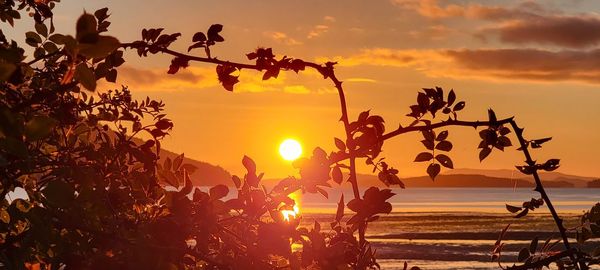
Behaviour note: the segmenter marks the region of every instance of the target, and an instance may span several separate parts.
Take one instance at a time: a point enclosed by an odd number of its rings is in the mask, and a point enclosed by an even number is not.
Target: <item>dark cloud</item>
[[[534,43],[548,45],[555,45],[572,48],[581,48],[596,45],[600,42],[600,19],[593,17],[569,17],[555,16],[553,17],[542,17],[509,23],[497,28],[498,34],[501,41],[505,42],[521,44],[528,43]]]
[[[550,51],[531,49],[490,49],[488,50],[449,50],[445,52],[460,68],[479,76],[520,79],[551,81],[581,81],[595,84],[600,83],[600,49],[585,51],[579,51],[567,50],[554,52]]]

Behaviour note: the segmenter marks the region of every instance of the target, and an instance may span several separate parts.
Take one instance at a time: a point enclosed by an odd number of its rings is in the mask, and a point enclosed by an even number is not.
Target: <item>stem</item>
[[[382,141],[386,140],[405,133],[419,131],[431,130],[447,126],[464,126],[477,128],[483,126],[498,125],[507,124],[513,121],[513,117],[510,117],[493,122],[487,121],[467,121],[455,120],[451,119],[433,124],[421,126],[415,126],[403,127],[401,126],[396,130],[383,135],[381,138]]]
[[[569,249],[548,257],[532,263],[527,263],[522,265],[510,267],[505,268],[508,270],[520,270],[537,269],[541,267],[549,265],[549,264],[567,256],[571,257],[574,255],[575,251],[574,249]]]
[[[560,233],[564,245],[566,250],[572,250],[567,236],[565,227],[563,225],[563,221],[558,215],[548,195],[545,190],[538,173],[537,174],[537,169],[534,169],[532,175],[535,181],[536,185],[534,190],[538,192],[541,196],[550,211],[554,221]],[[526,159],[526,163],[530,166],[535,166],[536,162],[532,158],[530,153],[528,149],[528,145],[526,141],[523,137],[523,129],[519,127],[515,121],[511,119],[510,123],[518,139],[522,150]],[[575,264],[576,269],[588,269],[585,265],[577,260],[575,254],[569,254],[569,256]],[[579,266],[576,264],[579,263]]]

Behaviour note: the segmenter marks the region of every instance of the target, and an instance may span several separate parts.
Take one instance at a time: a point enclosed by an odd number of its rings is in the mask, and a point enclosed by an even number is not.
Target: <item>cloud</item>
[[[550,45],[569,48],[582,48],[600,44],[600,17],[596,14],[565,14],[561,11],[547,8],[535,2],[527,1],[511,6],[489,6],[476,3],[443,5],[437,0],[393,0],[393,3],[405,10],[416,12],[422,16],[433,19],[460,18],[471,20],[483,20],[493,22],[494,26],[488,26],[474,34],[477,37],[486,40],[488,36],[498,37],[501,42],[516,44],[533,44]],[[414,32],[410,35],[420,34],[420,32]]]
[[[171,75],[167,74],[168,68],[160,69],[146,69],[129,66],[123,66],[118,69],[117,83],[113,84],[102,80],[100,87],[105,88],[113,88],[117,85],[125,85],[135,91],[174,91],[193,88],[204,88],[218,85],[214,69],[202,67],[190,67],[180,70],[177,74]]]
[[[336,20],[336,18],[332,16],[324,16],[324,21],[331,22],[335,22]]]
[[[263,35],[276,41],[291,46],[304,44],[302,42],[290,37],[285,33],[281,32],[264,32]]]
[[[496,20],[501,20],[522,18],[537,17],[541,13],[545,13],[548,11],[535,2],[524,2],[514,7],[491,6],[487,6],[476,3],[471,3],[464,5],[454,4],[442,5],[436,0],[392,0],[393,3],[405,10],[415,11],[422,16],[434,19],[451,18],[459,17],[475,19]]]
[[[320,24],[321,25],[317,25],[308,33],[307,38],[310,39],[318,37],[325,33],[329,30],[329,26]]]
[[[553,16],[551,17],[542,17],[534,19],[512,21],[495,28],[491,31],[496,33],[503,42],[519,44],[532,43],[556,45],[571,48],[582,48],[600,44],[600,18],[592,16]]]
[[[322,58],[318,61],[337,61],[340,66],[381,66],[405,68],[412,68],[431,77],[443,77],[459,79],[474,78],[478,79],[511,80],[540,82],[573,81],[594,84],[600,84],[600,53],[600,49],[583,51],[571,50],[554,51],[533,49],[472,49],[450,50],[446,49],[434,50],[413,50],[377,48],[365,50],[358,54],[346,57],[337,56],[332,59]]]
[[[598,84],[600,83],[600,49],[585,51],[564,50],[560,51],[552,51],[533,49],[490,49],[486,50],[450,50],[445,53],[462,69],[471,72],[471,75],[509,79],[520,79],[540,81],[577,81]]]

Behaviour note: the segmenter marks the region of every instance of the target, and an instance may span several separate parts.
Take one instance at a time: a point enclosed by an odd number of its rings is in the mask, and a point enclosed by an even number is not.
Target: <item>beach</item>
[[[505,209],[505,203],[520,205],[517,200],[526,200],[536,194],[527,189],[472,189],[429,188],[425,189],[400,190],[391,200],[394,207],[391,214],[382,216],[378,221],[369,224],[366,236],[376,249],[378,261],[383,269],[402,269],[404,262],[426,269],[499,269],[498,264],[491,261],[491,252],[500,232],[507,224],[511,224],[504,242],[506,243],[501,261],[505,267],[515,262],[519,250],[524,247],[528,247],[531,240],[537,236],[540,240],[540,246],[547,238],[558,240],[559,236],[552,219],[545,206],[522,218],[517,219]],[[600,200],[600,191],[592,189],[549,189],[548,192],[565,223],[566,228],[574,228],[579,225],[579,219],[582,213]],[[335,204],[326,202],[312,195],[305,195],[302,201],[302,226],[310,227],[316,219],[326,229],[333,216]],[[600,244],[593,239],[584,248],[589,249]],[[563,249],[562,243],[557,243],[553,250]],[[345,220],[349,219],[351,213],[346,210]],[[570,234],[572,243],[576,243],[574,234]],[[330,194],[332,201],[339,194]],[[350,194],[344,194],[348,199]]]

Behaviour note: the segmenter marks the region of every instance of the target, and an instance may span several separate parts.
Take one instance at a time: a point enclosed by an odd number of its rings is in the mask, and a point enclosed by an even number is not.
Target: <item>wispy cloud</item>
[[[276,32],[274,32],[264,32],[263,35],[271,39],[283,44],[292,46],[297,45],[301,45],[304,43],[288,36],[288,34],[281,32],[274,31]]]
[[[167,74],[167,68],[161,69],[146,69],[129,66],[123,66],[118,69],[118,76],[115,84],[101,80],[100,88],[113,88],[117,85],[125,85],[135,91],[176,91],[184,89],[197,88],[205,88],[218,85],[214,69],[199,67],[191,67],[180,70],[177,74],[171,75]]]
[[[412,68],[432,77],[467,78],[540,82],[571,81],[593,84],[600,84],[600,58],[600,49],[583,51],[569,50],[554,51],[534,49],[505,49],[419,50],[399,50],[380,48],[364,50],[358,54],[345,57],[336,56],[332,59],[322,58],[318,61],[334,60],[342,66],[384,66],[391,67]]]
[[[530,43],[534,43],[546,45],[554,45],[571,48],[580,48],[594,46],[600,44],[600,18],[596,16],[557,16],[541,17],[533,19],[511,21],[489,29],[485,32],[498,35],[501,41],[508,43],[523,44]]]
[[[317,25],[308,33],[307,38],[310,39],[318,37],[325,33],[329,30],[329,26],[320,24],[321,25]]]

